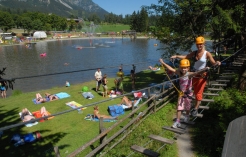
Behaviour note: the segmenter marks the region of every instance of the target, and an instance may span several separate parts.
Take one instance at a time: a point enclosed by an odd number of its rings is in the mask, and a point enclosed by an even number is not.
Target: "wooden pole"
[[[103,117],[100,117],[99,126],[99,134],[100,134],[106,130],[106,129],[103,125]],[[106,134],[100,138],[100,144],[104,143],[107,139],[106,138],[107,134]]]
[[[56,146],[54,147],[55,155],[56,157],[60,157],[60,154],[58,146]]]

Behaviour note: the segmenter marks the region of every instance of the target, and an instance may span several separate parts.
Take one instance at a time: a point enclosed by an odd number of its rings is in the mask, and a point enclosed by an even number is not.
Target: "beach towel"
[[[64,92],[59,92],[61,93],[53,94],[55,95],[60,99],[67,98],[71,96],[69,94]],[[32,100],[34,104],[42,104],[40,102],[38,103],[36,102],[36,98]],[[51,100],[49,98],[45,97],[46,98],[46,102],[49,102]]]
[[[82,107],[83,105],[80,104],[74,101],[70,101],[72,102],[67,102],[66,105],[74,109],[80,107],[82,108],[76,109],[79,111],[86,109],[88,107]]]
[[[90,92],[83,92],[82,94],[84,98],[89,99],[95,98],[94,97],[94,95]]]
[[[54,94],[60,99],[67,98],[71,96],[69,94],[64,92],[59,92],[61,93]]]
[[[31,127],[38,124],[37,120],[36,122],[28,123],[24,125],[27,127]],[[20,112],[19,115],[22,121],[22,112]],[[31,116],[33,114],[29,111],[28,111]]]
[[[89,114],[83,119],[91,121],[95,121],[97,122],[100,120],[98,118],[94,118],[94,115],[93,114]],[[104,122],[115,122],[118,120],[112,119],[103,119]]]
[[[41,118],[42,116],[40,110],[32,112],[33,115],[37,118]],[[49,117],[46,119],[48,120],[52,119],[55,117],[53,116]],[[46,111],[48,115],[48,116],[52,114],[50,112]],[[43,119],[41,120],[39,121],[42,122],[45,120]]]

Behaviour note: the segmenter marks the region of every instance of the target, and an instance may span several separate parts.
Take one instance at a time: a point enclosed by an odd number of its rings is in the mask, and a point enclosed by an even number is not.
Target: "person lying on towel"
[[[101,119],[99,118],[102,117],[104,119],[118,119],[118,117],[114,117],[106,115],[100,115],[99,112],[99,108],[100,107],[96,106],[95,105],[93,113],[95,118]]]
[[[159,67],[155,67],[149,66],[149,69],[155,71],[160,70],[160,68]]]
[[[43,103],[47,101],[46,99],[42,97],[40,93],[36,93],[36,103]]]
[[[126,108],[130,108],[136,103],[138,99],[136,99],[133,101],[131,101],[128,97],[124,96],[122,99],[120,104],[117,105],[122,105],[124,109]]]
[[[23,122],[30,121],[31,120],[36,118],[30,113],[30,111],[26,108],[24,108],[21,113],[21,119]]]
[[[59,99],[56,95],[47,93],[45,93],[45,95],[48,99],[49,98],[50,101],[58,100]]]

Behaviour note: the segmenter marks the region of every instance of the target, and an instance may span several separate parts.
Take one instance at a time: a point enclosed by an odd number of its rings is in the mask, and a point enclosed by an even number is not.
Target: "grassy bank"
[[[58,114],[53,119],[43,122],[31,127],[25,127],[24,125],[5,130],[1,140],[0,148],[3,156],[53,156],[53,147],[58,145],[61,155],[62,156],[66,156],[84,144],[89,141],[99,133],[98,122],[87,121],[83,118],[88,114],[93,114],[93,108],[91,104],[100,101],[106,100],[109,98],[103,98],[100,92],[96,93],[93,89],[95,88],[95,81],[92,81],[74,85],[67,87],[52,87],[51,89],[19,94],[15,94],[5,99],[1,99],[0,112],[1,119],[0,128],[20,123],[21,121],[18,114],[23,108],[27,108],[32,112],[39,110],[43,105],[52,114]],[[145,130],[144,135],[161,131],[161,127],[164,125],[169,125],[173,124],[171,120],[174,112],[174,106],[169,106],[169,107],[162,109],[158,114],[151,116],[142,124],[140,128],[135,131],[130,139],[126,141],[129,145],[133,143],[137,144],[134,136],[143,134],[143,129]],[[154,72],[147,70],[137,74],[136,87],[139,89],[146,87],[151,83],[160,83],[164,78],[162,71]],[[26,144],[16,148],[10,141],[13,135],[17,133],[22,134],[32,133],[31,132],[39,131],[42,135],[43,139],[32,144]],[[36,93],[40,93],[43,95],[47,92],[53,94],[61,92],[69,93],[70,97],[46,103],[35,105],[32,101]],[[100,114],[108,115],[107,108],[108,106],[120,103],[120,98],[119,98],[105,102],[99,104],[100,108]],[[80,112],[76,110],[70,112],[66,112],[72,109],[64,104],[71,101],[75,101],[87,107],[88,108]],[[81,90],[83,86],[87,86],[95,97],[94,99],[85,99],[81,94]],[[124,88],[126,92],[131,92],[131,84],[129,76],[126,76],[124,80]],[[119,146],[118,154],[125,155],[130,151],[130,147],[125,147],[123,152]],[[108,78],[109,83],[108,85],[110,89],[114,89],[114,84],[113,82],[114,78]],[[177,151],[175,147],[169,148],[167,148],[173,150],[169,153],[175,154]],[[111,127],[114,123],[105,123],[106,127]],[[118,118],[120,119],[127,115],[130,111],[127,112]],[[85,150],[85,154],[91,151],[92,147]],[[155,125],[151,124],[155,123]]]

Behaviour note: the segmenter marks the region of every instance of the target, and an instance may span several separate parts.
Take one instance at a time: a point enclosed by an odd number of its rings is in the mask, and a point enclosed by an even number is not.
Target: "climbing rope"
[[[184,95],[183,91],[182,91],[178,89],[170,78],[165,69],[164,65],[162,63],[162,65],[164,72],[166,75],[168,79],[172,84],[174,88],[175,88],[179,95],[179,97],[185,96]]]

